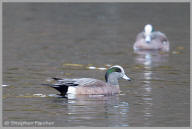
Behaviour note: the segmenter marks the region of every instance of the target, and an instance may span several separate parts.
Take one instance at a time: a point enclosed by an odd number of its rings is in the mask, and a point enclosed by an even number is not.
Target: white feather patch
[[[76,94],[76,88],[74,87],[69,87],[68,90],[68,92],[66,93],[71,94]]]

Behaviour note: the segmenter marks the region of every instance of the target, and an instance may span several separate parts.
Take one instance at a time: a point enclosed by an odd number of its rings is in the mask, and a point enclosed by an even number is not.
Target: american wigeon
[[[144,31],[139,33],[136,38],[136,40],[133,47],[135,51],[136,50],[156,50],[169,51],[169,43],[168,39],[165,34],[159,31],[154,31],[154,30],[151,24],[147,24],[146,26],[145,24]]]
[[[121,66],[117,65],[115,65],[111,67],[106,71],[105,78],[106,82],[103,82],[103,81],[91,78],[78,78],[74,79],[56,78],[51,78],[55,81],[52,82],[52,84],[44,84],[42,85],[46,85],[56,89],[57,90],[61,93],[60,95],[64,96],[67,94],[96,94],[109,95],[115,94],[120,92],[118,81],[119,78],[122,78],[126,80],[130,80],[130,78],[126,76],[124,70]]]

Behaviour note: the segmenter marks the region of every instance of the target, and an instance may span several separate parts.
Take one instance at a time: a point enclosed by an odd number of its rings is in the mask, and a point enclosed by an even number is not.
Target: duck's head
[[[150,43],[151,41],[151,33],[153,30],[153,26],[150,24],[146,24],[148,25],[145,25],[144,29],[145,41],[146,43]]]
[[[118,79],[121,78],[122,78],[126,80],[130,80],[128,81],[132,80],[125,74],[124,70],[121,66],[117,65],[113,65],[115,66],[110,67],[107,71],[105,75],[105,79],[107,83],[109,83],[113,85],[118,85]]]

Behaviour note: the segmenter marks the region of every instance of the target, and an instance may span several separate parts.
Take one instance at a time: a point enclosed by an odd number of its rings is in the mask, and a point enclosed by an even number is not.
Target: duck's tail
[[[68,86],[60,84],[42,84],[40,85],[49,86],[55,89],[60,92],[61,97],[62,96],[65,96],[68,90]]]
[[[69,85],[71,87],[75,87],[79,85],[77,82],[72,79],[66,79],[56,78],[52,78],[53,82],[51,80],[49,84],[43,84],[41,85],[49,86],[55,89],[60,92],[62,96],[65,96],[68,90]]]

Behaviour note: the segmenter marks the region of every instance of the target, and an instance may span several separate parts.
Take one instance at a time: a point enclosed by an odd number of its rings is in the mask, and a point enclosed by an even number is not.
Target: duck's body
[[[70,79],[66,79],[52,78],[58,81],[56,83],[50,87],[52,87],[56,89],[62,93],[62,95],[69,94],[112,94],[119,93],[119,85],[111,85],[107,83],[100,80],[95,79],[91,78],[84,78]],[[62,92],[66,90],[68,92],[64,93]]]
[[[152,25],[149,25],[149,24],[145,26],[144,31],[139,33],[136,38],[136,40],[133,47],[135,51],[136,50],[156,50],[169,51],[169,42],[167,36],[163,33],[159,31],[151,31],[153,30]]]
[[[59,91],[61,94],[63,96],[67,94],[100,94],[107,95],[116,94],[120,92],[118,81],[119,78],[123,78],[127,80],[131,80],[125,75],[123,68],[119,66],[113,66],[107,71],[105,76],[106,80],[106,82],[99,80],[91,78],[81,78],[71,79],[53,78],[54,82],[51,84],[44,84],[52,87]]]

